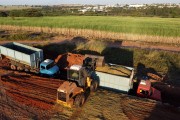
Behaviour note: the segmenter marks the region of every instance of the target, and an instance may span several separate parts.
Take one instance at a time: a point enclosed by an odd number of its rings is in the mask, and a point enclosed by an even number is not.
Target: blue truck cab
[[[48,59],[44,60],[44,61],[40,63],[40,74],[43,75],[53,76],[59,73],[59,68],[56,64],[55,66],[54,60]]]

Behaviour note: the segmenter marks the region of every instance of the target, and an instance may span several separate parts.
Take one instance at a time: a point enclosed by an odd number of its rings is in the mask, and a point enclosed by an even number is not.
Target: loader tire
[[[96,92],[98,87],[98,83],[95,79],[94,81],[92,81],[90,88],[91,93],[92,92]]]
[[[78,94],[75,99],[74,104],[76,108],[82,107],[85,101],[85,97],[83,93],[79,94]]]

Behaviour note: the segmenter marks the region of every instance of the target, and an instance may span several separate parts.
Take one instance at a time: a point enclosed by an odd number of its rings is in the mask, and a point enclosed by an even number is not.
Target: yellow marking
[[[89,77],[87,77],[87,86],[90,87],[91,83],[91,81]]]
[[[56,102],[59,104],[61,104],[66,107],[72,108],[71,104],[68,104],[68,103],[57,99]]]

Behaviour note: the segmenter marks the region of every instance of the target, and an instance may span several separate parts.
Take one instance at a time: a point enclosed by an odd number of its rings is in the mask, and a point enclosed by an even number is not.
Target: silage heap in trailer
[[[121,66],[119,65],[111,64],[112,66],[105,68],[98,68],[97,66],[96,70],[93,75],[94,79],[98,80],[99,82],[99,86],[104,87],[110,89],[119,90],[117,91],[127,92],[125,93],[129,92],[129,90],[133,88],[133,81],[134,69],[130,67]]]

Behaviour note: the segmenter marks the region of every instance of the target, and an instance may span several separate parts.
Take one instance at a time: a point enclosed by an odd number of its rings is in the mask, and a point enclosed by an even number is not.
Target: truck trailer
[[[1,45],[0,46],[0,57],[1,59],[4,57],[8,58],[10,60],[10,64],[9,64],[11,69],[14,70],[30,72],[39,73],[43,75],[47,75],[52,76],[58,73],[59,72],[59,68],[58,67],[54,62],[54,60],[46,59],[45,61],[43,55],[43,50],[33,47],[25,45],[15,42],[10,42],[12,43],[8,43]]]
[[[132,88],[133,90],[133,82],[134,72],[134,68],[130,67],[128,67],[120,65],[113,64],[109,63],[110,64],[103,66],[105,67],[97,67],[94,73],[93,74],[94,79],[98,80],[99,84],[100,87],[101,85],[101,87],[110,89],[120,91],[126,93],[128,93]]]

